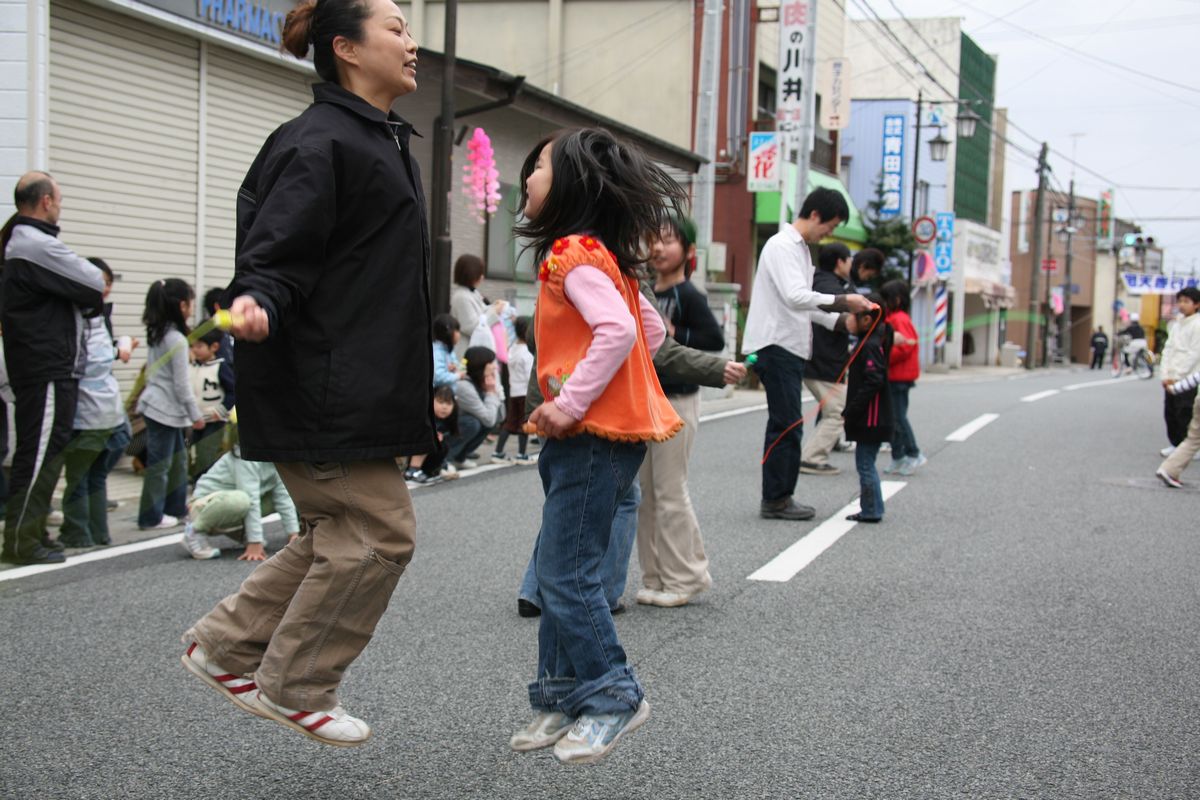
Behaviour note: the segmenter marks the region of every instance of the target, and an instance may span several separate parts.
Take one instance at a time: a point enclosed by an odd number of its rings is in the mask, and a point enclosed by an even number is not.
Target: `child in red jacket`
[[[895,331],[888,373],[889,389],[894,420],[894,429],[891,441],[892,463],[881,471],[885,474],[910,475],[927,461],[917,445],[913,431],[908,419],[909,394],[920,374],[918,337],[910,315],[910,288],[904,280],[893,280],[884,284],[880,290],[886,312],[886,323]]]

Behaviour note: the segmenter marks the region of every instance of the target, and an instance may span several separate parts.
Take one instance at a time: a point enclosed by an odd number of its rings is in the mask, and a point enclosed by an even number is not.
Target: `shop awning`
[[[836,177],[810,169],[807,182],[807,192],[819,187],[834,189],[843,195],[850,209],[850,219],[833,231],[832,238],[860,244],[866,242],[866,232],[860,211],[856,207],[844,185]],[[777,224],[779,220],[780,192],[758,192],[755,199],[755,223],[760,224]],[[796,210],[792,208],[794,193],[790,188],[795,186],[797,166],[789,163],[785,165],[785,193],[788,197],[789,219],[794,219]]]

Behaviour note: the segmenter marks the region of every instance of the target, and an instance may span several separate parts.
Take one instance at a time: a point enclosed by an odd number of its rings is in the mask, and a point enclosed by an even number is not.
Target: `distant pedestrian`
[[[189,364],[188,323],[194,304],[194,292],[188,283],[176,278],[154,281],[148,289],[143,317],[149,347],[143,387],[137,401],[136,410],[145,419],[147,457],[137,523],[141,530],[161,530],[179,526],[187,515],[188,463],[186,436],[189,430],[202,431],[206,423],[193,389]]]
[[[1109,337],[1104,331],[1103,326],[1098,326],[1096,330],[1093,334],[1090,342],[1092,354],[1090,369],[1102,369],[1105,355],[1109,346]]]
[[[829,330],[822,326],[812,326],[812,353],[805,367],[804,384],[820,404],[820,417],[812,432],[803,442],[800,471],[805,474],[836,475],[841,470],[828,461],[843,432],[842,412],[846,401],[846,388],[843,371],[849,357],[850,334],[844,330]],[[857,290],[850,280],[852,259],[849,249],[843,243],[835,242],[821,246],[818,257],[818,267],[813,279],[813,290],[827,294],[846,294]]]
[[[529,381],[534,364],[534,357],[530,351],[527,342],[532,322],[531,318],[522,316],[514,321],[515,342],[509,353],[508,373],[510,377],[506,401],[506,411],[503,426],[498,436],[492,460],[498,463],[512,462],[522,466],[535,463],[527,451],[529,437],[523,427],[527,414],[525,403]],[[510,459],[504,451],[510,435],[516,435],[518,443],[518,451],[514,459]]]
[[[0,325],[9,379],[15,398],[16,451],[13,458],[1,559],[19,565],[63,562],[62,545],[52,540],[46,529],[52,495],[64,465],[63,456],[74,429],[80,378],[84,375],[87,359],[85,319],[102,314],[104,282],[101,271],[66,247],[58,238],[63,195],[55,179],[45,172],[30,172],[20,178],[13,194],[17,211],[4,227],[2,241],[4,258],[0,289]]]
[[[495,345],[490,338],[491,328],[501,321],[501,315],[507,304],[502,299],[490,303],[477,288],[482,284],[486,269],[484,261],[478,256],[471,254],[464,254],[457,259],[453,271],[453,284],[450,300],[450,313],[460,322],[461,340],[456,349],[456,355],[462,357],[469,346],[479,345],[487,346],[495,352]],[[478,330],[480,337],[473,340]]]
[[[812,350],[812,330],[814,322],[830,330],[856,331],[851,313],[869,309],[869,300],[858,293],[834,294],[818,292],[812,288],[814,270],[808,245],[817,244],[850,216],[846,199],[836,190],[818,188],[806,197],[797,219],[767,241],[759,258],[742,345],[743,352],[758,356],[754,368],[767,392],[768,420],[765,434],[760,516],[771,519],[806,520],[815,516],[815,508],[796,502],[793,496],[798,481],[802,448],[802,406],[803,378]]]
[[[881,471],[885,474],[910,475],[927,461],[917,444],[908,415],[909,395],[920,375],[919,340],[909,313],[911,298],[909,285],[901,280],[892,280],[882,286],[880,292],[886,313],[886,322],[893,332],[893,342],[890,354],[888,374],[894,420],[894,429],[891,442],[892,463]]]
[[[236,272],[227,292],[234,320],[240,449],[244,460],[273,462],[301,516],[301,536],[249,574],[238,591],[223,600],[185,633],[184,666],[209,686],[241,708],[322,743],[341,747],[361,745],[372,735],[368,724],[344,710],[337,694],[346,670],[367,645],[415,548],[416,523],[410,496],[397,457],[429,452],[434,446],[431,397],[431,315],[428,300],[429,236],[418,163],[409,146],[413,127],[391,111],[396,99],[416,90],[417,48],[403,11],[390,0],[302,0],[288,15],[281,35],[286,49],[299,59],[311,52],[320,83],[313,85],[314,103],[267,139],[238,190]]]
[[[888,387],[888,365],[893,343],[893,332],[888,324],[879,319],[884,309],[877,308],[858,315],[858,326],[861,331],[871,331],[860,345],[856,356],[849,369],[848,394],[843,413],[847,439],[856,442],[855,461],[860,483],[860,510],[846,519],[876,524],[884,516],[884,502],[876,462],[881,443],[891,439],[893,431],[892,397]]]

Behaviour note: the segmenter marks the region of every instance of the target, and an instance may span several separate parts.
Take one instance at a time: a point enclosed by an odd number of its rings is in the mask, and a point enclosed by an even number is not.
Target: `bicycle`
[[[1150,379],[1154,373],[1155,359],[1154,354],[1148,348],[1144,339],[1140,339],[1135,341],[1124,335],[1120,335],[1114,349],[1111,370],[1112,377],[1118,378],[1129,372],[1142,379]]]

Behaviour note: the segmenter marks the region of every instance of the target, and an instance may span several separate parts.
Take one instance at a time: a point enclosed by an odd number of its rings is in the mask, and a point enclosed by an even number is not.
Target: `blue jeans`
[[[535,566],[542,609],[539,631],[537,679],[528,686],[531,707],[540,711],[558,711],[573,717],[583,714],[625,713],[636,709],[645,695],[618,639],[601,573],[609,546],[617,505],[636,480],[647,446],[643,443],[615,442],[584,434],[565,439],[552,439],[544,445],[537,462],[545,493],[542,525],[535,551]]]
[[[601,577],[610,609],[615,609],[623,597],[626,585],[630,560],[637,531],[638,511],[642,496],[640,482],[635,480],[620,501],[613,519],[610,541],[601,568]],[[530,559],[519,590],[518,597],[540,608],[542,604],[537,592],[536,559],[536,544]]]
[[[107,490],[107,477],[120,458],[131,437],[129,422],[110,430],[77,430],[65,453],[65,468],[66,482],[63,505],[64,522],[61,527],[60,541],[67,545],[84,547],[111,543],[108,527]]]
[[[788,428],[802,419],[802,397],[805,360],[780,347],[772,345],[757,351],[757,361],[754,367],[765,390],[768,404],[768,420],[765,434],[764,453]],[[798,479],[801,457],[802,425],[797,424],[795,428],[788,432],[774,448],[762,466],[762,501],[777,503],[793,496]]]
[[[908,457],[914,458],[918,456],[920,452],[916,442],[914,433],[908,419],[909,392],[915,384],[911,382],[891,382],[888,387],[891,394],[894,422],[894,430],[891,443],[893,461]]]
[[[182,520],[187,516],[188,460],[185,438],[186,429],[167,426],[146,417],[146,465],[139,509],[138,522],[139,527],[152,527],[161,523],[164,513]]]
[[[484,442],[489,431],[478,418],[466,413],[460,413],[458,422],[459,432],[446,440],[447,456],[448,461],[457,463],[466,459],[466,455],[472,452]]]
[[[876,469],[876,459],[880,449],[880,443],[876,442],[869,443],[859,441],[855,448],[855,463],[860,483],[860,512],[863,519],[882,519],[884,512],[884,504],[879,476]]]

